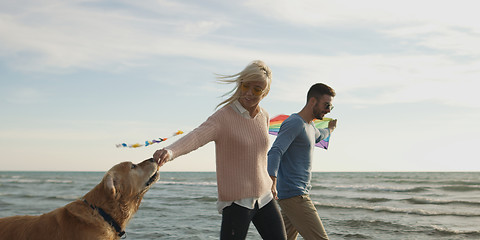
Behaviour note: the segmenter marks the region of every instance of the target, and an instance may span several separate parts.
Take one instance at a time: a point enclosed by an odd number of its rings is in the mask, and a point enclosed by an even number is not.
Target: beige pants
[[[302,195],[300,196],[296,196],[291,198],[278,200],[278,202],[281,208],[281,211],[287,233],[287,240],[296,240],[299,233],[306,240],[329,239],[324,229],[323,225],[315,207],[313,203],[308,195]]]

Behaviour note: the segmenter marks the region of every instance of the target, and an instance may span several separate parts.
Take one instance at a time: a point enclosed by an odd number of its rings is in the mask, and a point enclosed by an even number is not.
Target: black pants
[[[247,235],[250,223],[252,221],[262,238],[262,239],[281,240],[286,240],[286,233],[282,217],[281,216],[279,208],[274,200],[273,200],[259,210],[257,202],[254,209],[249,209],[238,205],[234,203],[230,206],[223,209],[222,218],[222,223],[220,237],[221,240],[244,240]]]

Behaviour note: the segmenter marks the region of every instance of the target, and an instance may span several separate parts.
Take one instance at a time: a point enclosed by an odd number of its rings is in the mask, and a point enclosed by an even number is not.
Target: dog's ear
[[[106,176],[105,187],[107,190],[107,192],[111,193],[112,196],[115,196],[116,192],[116,190],[113,177],[111,174],[109,174]]]

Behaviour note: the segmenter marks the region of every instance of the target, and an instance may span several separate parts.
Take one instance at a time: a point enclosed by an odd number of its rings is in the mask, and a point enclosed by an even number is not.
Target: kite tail
[[[116,145],[117,148],[121,148],[125,147],[132,148],[136,148],[144,146],[149,146],[153,144],[162,142],[167,140],[169,138],[159,138],[148,141],[144,141],[146,142],[142,144],[141,143],[129,144],[125,143],[117,144]],[[183,131],[179,130],[178,131],[174,133],[171,137],[173,137],[184,133]]]

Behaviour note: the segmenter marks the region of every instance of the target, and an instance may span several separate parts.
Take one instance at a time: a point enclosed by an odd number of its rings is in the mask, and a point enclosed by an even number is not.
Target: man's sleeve
[[[316,136],[316,143],[317,143],[326,138],[330,135],[330,130],[327,128],[323,129],[317,129]]]
[[[279,130],[279,132],[268,154],[268,164],[267,169],[270,176],[278,177],[277,175],[281,159],[283,155],[300,132],[304,126],[296,121],[296,119],[286,119],[282,124]]]

